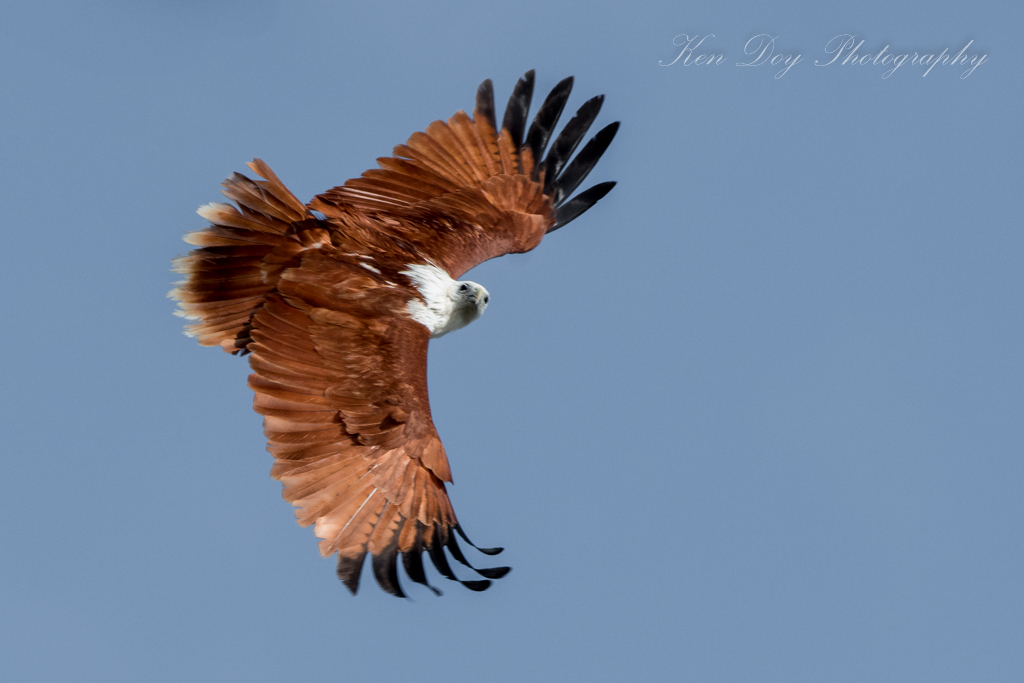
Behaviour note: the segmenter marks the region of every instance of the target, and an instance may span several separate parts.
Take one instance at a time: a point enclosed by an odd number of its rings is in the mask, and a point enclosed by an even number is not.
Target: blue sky
[[[2,368],[5,490],[0,508],[0,679],[16,681],[275,681],[279,680],[570,681],[1020,681],[1024,675],[1024,421],[1022,176],[1021,4],[1004,2],[811,3],[783,0],[773,3],[520,3],[491,8],[475,3],[98,2],[9,4],[0,23],[0,223],[4,232]],[[443,599],[413,586],[411,602],[387,597],[368,580],[353,599],[280,497],[246,382],[247,363],[186,339],[166,295],[183,233],[204,226],[194,209],[219,197],[219,181],[258,155],[304,200],[357,174],[429,122],[471,107],[478,82],[492,77],[500,101],[531,67],[542,94],[567,74],[577,77],[572,109],[594,94],[608,95],[598,126],[621,119],[621,132],[590,179],[620,182],[606,200],[530,254],[489,261],[467,276],[490,289],[492,303],[483,319],[431,346],[430,383],[434,417],[453,464],[455,509],[475,542],[504,546],[514,572],[481,595],[446,584]],[[860,53],[956,53],[988,56],[967,78],[958,67],[905,64],[887,79],[876,65],[819,66],[829,40],[844,33],[866,40]],[[746,41],[760,34],[776,36],[779,51],[802,57],[781,79],[770,65],[739,67]],[[679,34],[707,36],[721,66],[667,66]]]

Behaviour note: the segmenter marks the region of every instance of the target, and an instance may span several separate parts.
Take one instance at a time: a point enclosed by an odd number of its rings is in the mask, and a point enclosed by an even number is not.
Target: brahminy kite
[[[237,173],[224,182],[224,194],[238,205],[208,204],[197,212],[212,225],[184,238],[198,248],[175,261],[175,269],[186,277],[169,295],[179,301],[178,315],[193,321],[186,334],[233,354],[249,354],[255,410],[264,416],[264,430],[275,461],[270,474],[283,483],[283,497],[295,506],[299,525],[313,525],[323,557],[338,553],[337,575],[354,594],[368,553],[377,582],[387,592],[404,598],[395,563],[400,555],[409,580],[428,586],[421,554],[426,551],[440,575],[479,591],[510,570],[506,567],[474,569],[484,580],[458,580],[444,552],[469,567],[454,534],[469,542],[453,511],[444,483],[452,481],[448,460],[429,413],[426,360],[429,340],[465,326],[485,312],[490,295],[481,285],[457,278],[486,259],[535,249],[545,235],[573,221],[612,189],[614,182],[600,183],[569,199],[615,137],[618,121],[603,128],[569,161],[601,109],[603,95],[587,100],[544,153],[572,88],[572,77],[557,83],[526,130],[535,74],[532,70],[517,82],[498,130],[491,81],[480,84],[472,118],[461,110],[446,121],[435,121],[365,173],[302,204],[260,158],[248,164],[261,181]],[[501,548],[477,548],[488,556]]]

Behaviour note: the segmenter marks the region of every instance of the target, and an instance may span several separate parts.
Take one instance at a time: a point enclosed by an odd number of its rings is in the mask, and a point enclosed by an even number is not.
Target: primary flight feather
[[[356,593],[366,554],[371,555],[374,577],[385,591],[404,598],[396,570],[399,556],[410,580],[428,586],[422,556],[426,551],[440,575],[481,591],[509,568],[474,569],[483,580],[458,580],[444,552],[469,567],[454,534],[469,542],[456,519],[444,483],[452,481],[447,455],[431,420],[426,383],[428,341],[464,326],[484,313],[490,295],[480,284],[456,279],[488,258],[533,250],[546,234],[572,221],[605,195],[615,183],[600,183],[569,199],[609,145],[619,123],[604,127],[569,161],[600,111],[603,95],[587,101],[545,151],[572,88],[572,77],[562,80],[545,99],[528,130],[526,124],[534,83],[533,70],[517,82],[498,130],[491,81],[480,85],[472,118],[461,110],[446,121],[435,121],[365,173],[302,204],[261,159],[247,164],[261,181],[237,173],[225,181],[223,193],[237,205],[209,204],[198,211],[211,225],[184,238],[198,248],[174,263],[186,279],[171,292],[198,343],[250,356],[255,410],[264,416],[264,430],[275,461],[270,474],[284,484],[283,497],[295,506],[299,524],[313,525],[324,557],[338,553],[338,577]],[[501,548],[479,548],[484,554],[497,554]]]

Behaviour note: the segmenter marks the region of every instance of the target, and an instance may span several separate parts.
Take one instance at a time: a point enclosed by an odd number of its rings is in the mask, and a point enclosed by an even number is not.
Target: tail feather
[[[215,203],[201,207],[197,212],[212,223],[206,229],[186,234],[185,241],[198,247],[187,255],[174,260],[174,270],[186,276],[167,296],[180,302],[176,315],[195,322],[186,327],[186,334],[195,338],[204,346],[220,346],[229,353],[244,352],[251,339],[249,335],[252,317],[262,306],[267,296],[276,286],[279,275],[294,257],[305,248],[295,234],[294,224],[314,217],[284,185],[262,160],[256,159],[247,165],[264,180],[254,180],[236,173],[224,182],[224,194],[235,201],[238,206]]]

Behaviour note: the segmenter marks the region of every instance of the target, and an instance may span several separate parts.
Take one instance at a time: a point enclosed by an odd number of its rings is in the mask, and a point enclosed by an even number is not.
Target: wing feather
[[[507,106],[500,131],[495,128],[493,88],[489,80],[479,86],[473,118],[460,111],[446,121],[434,121],[422,132],[414,133],[405,144],[394,147],[393,157],[377,160],[381,166],[318,196],[309,206],[325,214],[341,228],[352,216],[374,211],[388,217],[387,227],[379,226],[388,235],[401,237],[420,262],[436,263],[455,278],[482,261],[509,253],[521,253],[535,248],[546,233],[558,227],[556,210],[591,170],[612,140],[618,125],[606,127],[585,148],[581,158],[567,167],[574,151],[600,111],[603,95],[587,101],[557,137],[545,160],[540,158],[571,91],[572,79],[561,81],[546,99],[523,139],[535,80],[532,70],[518,81]],[[559,181],[564,168],[569,174]]]
[[[403,565],[423,569],[418,558],[438,538],[448,539],[457,522],[443,483],[451,478],[446,456],[430,417],[426,393],[426,350],[430,332],[401,312],[414,290],[388,285],[385,276],[368,278],[351,258],[327,247],[304,254],[300,266],[283,272],[275,292],[253,319],[250,385],[255,393],[254,408],[263,415],[269,451],[276,457],[271,474],[282,482],[284,499],[296,506],[297,522],[313,526],[323,555],[338,554],[339,576],[350,589],[356,589],[365,554],[373,557],[374,574],[383,589],[395,595],[403,594],[397,579],[397,556],[403,554]]]
[[[397,508],[393,504],[389,504],[381,515],[368,542],[367,548],[373,558],[372,563],[374,575],[381,588],[387,592],[398,597],[406,597],[401,588],[398,577],[397,565],[399,538],[405,519],[399,514]]]
[[[534,87],[535,74],[534,70],[530,70],[521,78],[517,82],[506,108],[502,126],[503,130],[508,131],[513,148],[517,150],[522,147],[524,133]],[[518,172],[523,173],[523,169],[519,167]]]

